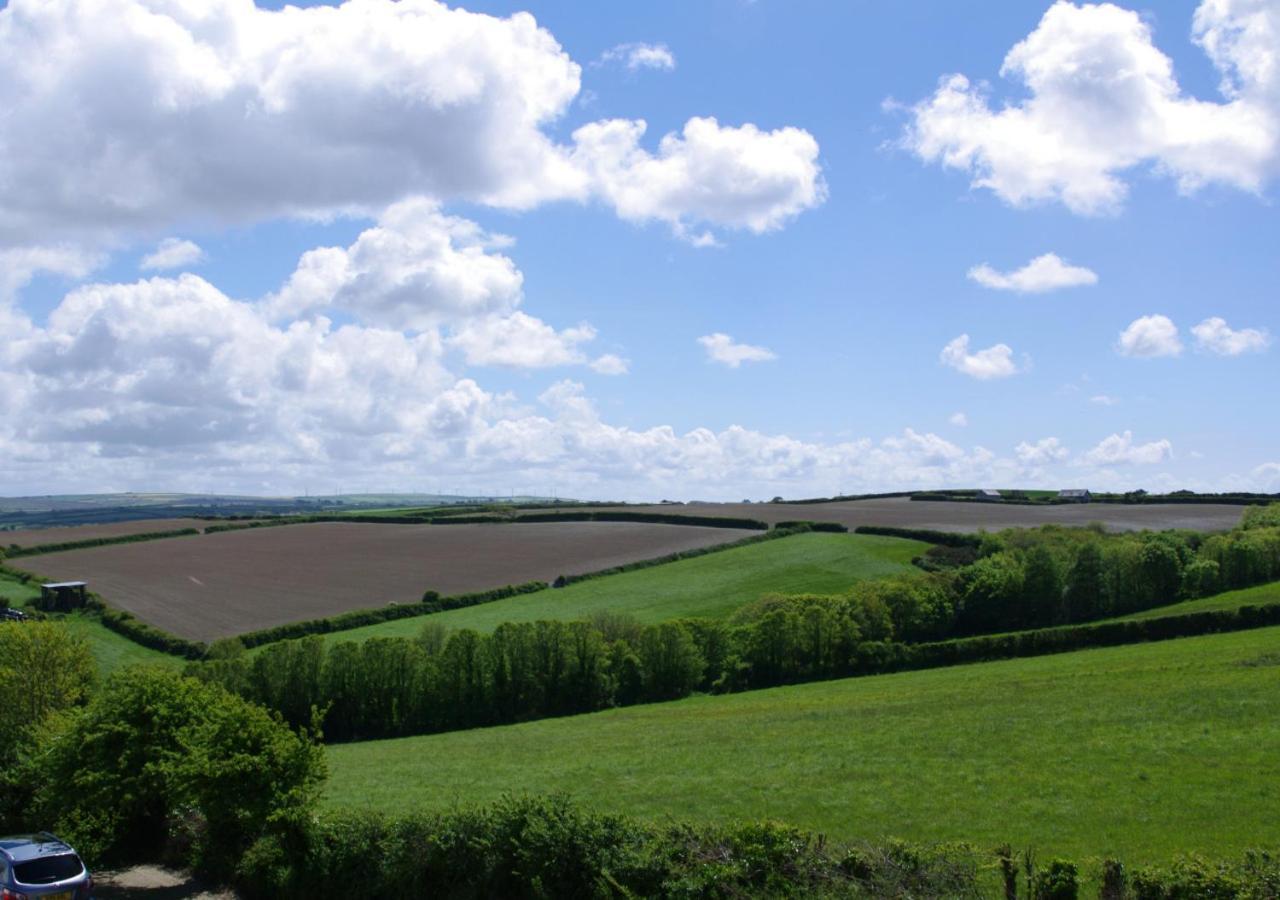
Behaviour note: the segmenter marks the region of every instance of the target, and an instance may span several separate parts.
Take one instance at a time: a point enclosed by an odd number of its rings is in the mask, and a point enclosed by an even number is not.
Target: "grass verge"
[[[1083,858],[1112,855],[1137,863],[1163,862],[1191,849],[1217,858],[1280,843],[1280,674],[1280,627],[1245,632],[710,697],[476,731],[330,747],[327,804],[394,811],[491,801],[505,792],[564,792],[592,807],[658,820],[671,816],[705,821],[775,817],[845,840],[900,838],[916,841],[1005,842]]]

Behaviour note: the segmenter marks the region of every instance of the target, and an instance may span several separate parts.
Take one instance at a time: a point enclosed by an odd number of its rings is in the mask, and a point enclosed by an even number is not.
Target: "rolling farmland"
[[[646,624],[691,616],[722,617],[767,593],[843,593],[856,581],[914,571],[909,561],[929,546],[917,541],[866,535],[809,533],[756,544],[654,567],[592,579],[568,586],[431,615],[430,620],[452,627],[489,631],[501,623],[547,619],[574,620],[605,611],[625,613]],[[411,636],[422,630],[423,618],[397,620],[328,635],[330,642],[377,636]]]
[[[52,553],[26,559],[24,567],[51,578],[85,580],[109,602],[162,629],[185,638],[205,641],[281,624],[391,603],[417,602],[426,589],[455,594],[597,570],[675,552],[739,540],[749,534],[735,529],[625,523],[572,523],[434,526],[321,523],[236,531]]]
[[[194,528],[202,530],[217,523],[210,520],[186,518],[135,520],[98,524],[0,532],[0,547],[15,545],[23,548],[42,545],[108,538],[115,538],[141,534]]]
[[[655,512],[691,516],[727,516],[759,519],[771,523],[799,520],[840,523],[852,529],[862,524],[959,532],[992,531],[1016,527],[1033,527],[1045,524],[1084,526],[1097,521],[1112,531],[1183,529],[1210,531],[1229,529],[1239,522],[1244,507],[1225,504],[1071,504],[1039,506],[973,502],[915,501],[905,497],[802,504],[774,503],[696,503],[617,507],[631,512]]]
[[[400,811],[495,799],[504,792],[565,792],[592,807],[659,820],[669,816],[706,821],[770,817],[812,828],[837,840],[894,836],[917,841],[968,840],[987,847],[1002,842],[1080,857],[1115,853],[1130,862],[1163,861],[1190,849],[1221,858],[1280,841],[1275,813],[1280,790],[1280,628],[789,687],[725,696],[710,696],[490,729],[330,747],[328,804]]]

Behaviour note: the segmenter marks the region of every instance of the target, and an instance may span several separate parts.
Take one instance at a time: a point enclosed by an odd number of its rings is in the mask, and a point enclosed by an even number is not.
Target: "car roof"
[[[0,837],[0,852],[11,862],[16,863],[47,856],[54,856],[74,852],[70,846],[51,834],[38,834],[16,835]]]

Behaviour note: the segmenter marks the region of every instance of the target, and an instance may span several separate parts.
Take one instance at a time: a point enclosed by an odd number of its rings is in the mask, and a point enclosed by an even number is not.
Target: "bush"
[[[41,734],[42,754],[33,758],[28,773],[36,789],[29,816],[71,840],[91,863],[157,858],[176,814],[186,809],[196,822],[194,859],[208,869],[221,872],[254,841],[307,814],[324,774],[323,751],[305,735],[296,735],[263,710],[214,687],[160,668],[137,667],[116,672],[82,711],[53,721]]]
[[[237,884],[247,898],[324,898],[348,896],[352,871],[358,871],[361,893],[380,897],[497,897],[510,898],[827,896],[980,897],[977,853],[965,846],[926,848],[899,843],[838,848],[800,829],[772,822],[711,826],[675,823],[654,827],[626,817],[583,811],[562,798],[503,798],[491,806],[398,817],[349,812],[328,815],[310,825],[295,849],[274,838],[261,841],[243,857]]]

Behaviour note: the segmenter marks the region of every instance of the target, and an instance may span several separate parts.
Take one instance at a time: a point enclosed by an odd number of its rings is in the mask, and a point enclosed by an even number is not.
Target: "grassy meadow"
[[[55,616],[62,621],[75,633],[85,639],[98,666],[100,674],[104,676],[122,666],[137,663],[157,663],[176,666],[184,665],[185,661],[143,646],[105,627],[97,617],[83,612]],[[0,596],[7,597],[14,607],[23,607],[40,596],[38,584],[34,579],[26,583],[0,572]]]
[[[1280,627],[1002,662],[794,686],[727,696],[710,696],[497,728],[330,747],[327,804],[402,811],[493,799],[505,792],[564,792],[593,807],[659,820],[671,816],[701,821],[774,817],[842,839],[897,837],[926,842],[964,840],[988,847],[1002,842],[1082,859],[1112,854],[1132,863],[1163,862],[1190,850],[1212,857],[1237,856],[1243,849],[1280,843]]]
[[[1233,610],[1246,605],[1261,606],[1280,602],[1280,581],[1247,588],[1225,592],[1210,596],[1153,608],[1118,618],[1110,621],[1137,620],[1221,610]]]
[[[840,593],[857,581],[883,577],[914,570],[910,561],[929,547],[918,541],[868,535],[808,533],[713,553],[668,564],[584,581],[567,586],[431,615],[428,620],[451,627],[489,631],[504,622],[520,622],[544,619],[577,620],[602,611],[626,612],[647,625],[686,616],[722,617],[770,592],[803,593]],[[375,636],[415,636],[429,618],[415,617],[329,634],[328,640],[359,640]]]

